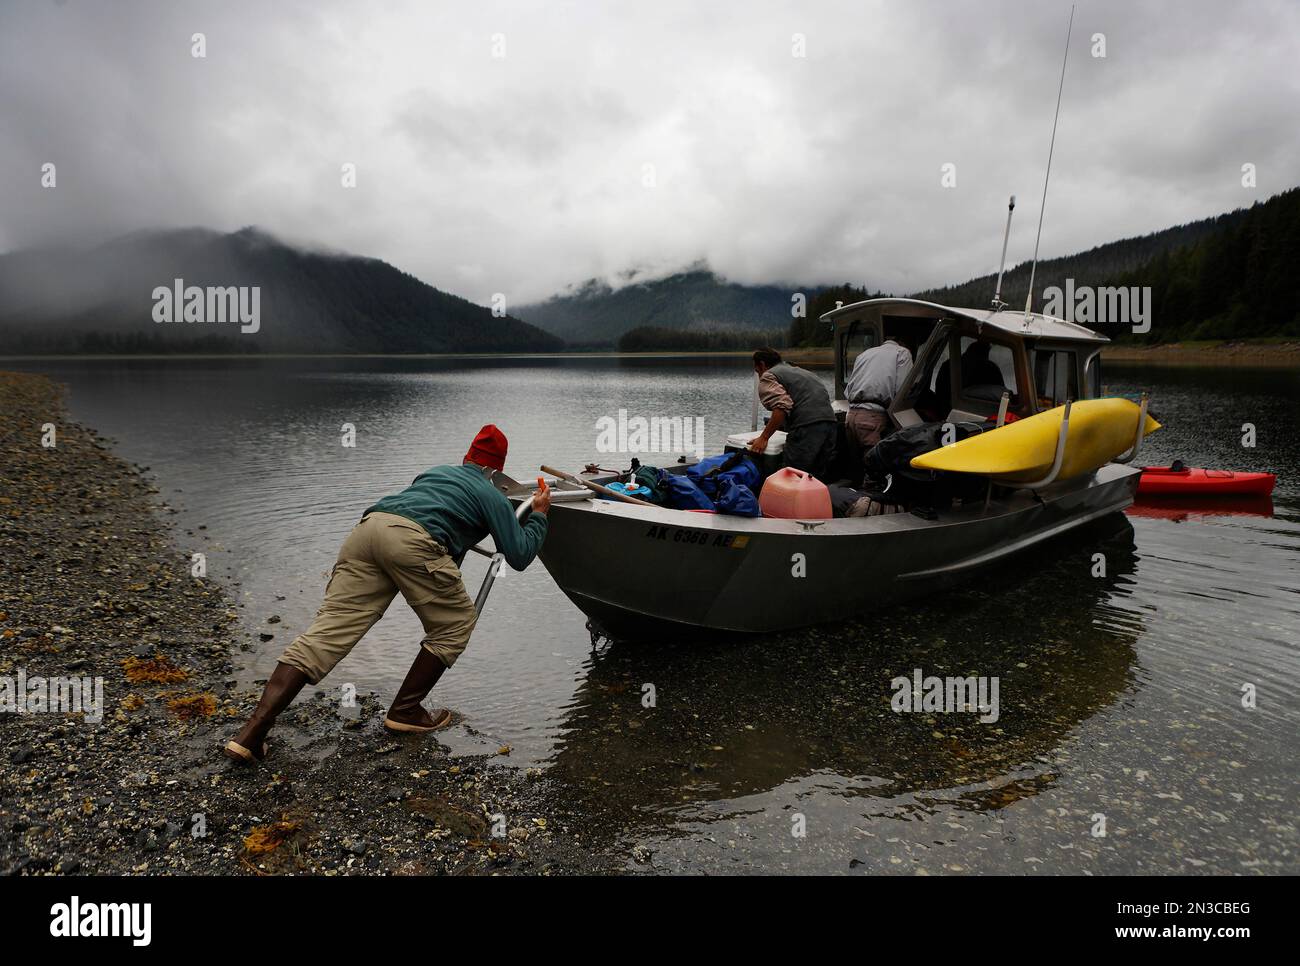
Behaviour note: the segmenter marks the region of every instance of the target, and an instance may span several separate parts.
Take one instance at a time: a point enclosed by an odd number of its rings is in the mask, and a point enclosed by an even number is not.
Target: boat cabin
[[[1003,393],[1008,393],[1008,412],[1023,418],[1064,404],[1069,399],[1097,398],[1101,393],[1100,349],[1109,339],[1080,325],[1033,313],[952,308],[912,299],[874,299],[836,308],[821,318],[833,326],[835,355],[835,408],[842,413],[849,408],[844,386],[859,354],[891,337],[910,350],[915,363],[888,412],[893,423],[900,428],[925,422],[979,420],[997,416]]]

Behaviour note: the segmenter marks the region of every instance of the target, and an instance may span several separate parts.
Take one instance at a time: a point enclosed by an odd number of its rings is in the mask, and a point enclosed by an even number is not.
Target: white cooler
[[[772,435],[763,454],[749,454],[765,477],[781,468],[783,449],[787,434],[783,431],[776,431]],[[725,448],[725,452],[747,451],[748,443],[760,435],[761,431],[751,431],[727,436]]]

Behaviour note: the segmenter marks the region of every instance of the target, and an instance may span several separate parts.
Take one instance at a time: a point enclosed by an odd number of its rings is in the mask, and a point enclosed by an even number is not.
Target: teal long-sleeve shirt
[[[459,565],[470,546],[477,544],[490,533],[498,549],[513,569],[523,571],[536,557],[547,532],[546,514],[532,513],[521,527],[508,499],[493,486],[483,471],[474,465],[464,464],[457,466],[436,466],[419,475],[405,490],[382,499],[365,511],[391,513],[405,517],[419,524],[436,540],[444,545]]]

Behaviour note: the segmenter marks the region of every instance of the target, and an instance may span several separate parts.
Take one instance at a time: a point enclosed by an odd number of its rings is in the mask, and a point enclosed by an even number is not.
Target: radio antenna
[[[1000,311],[1007,306],[1001,299],[1001,291],[1010,226],[1015,205],[1015,195],[1011,195],[1008,207],[1008,214],[1004,237],[1004,241],[995,291],[992,303],[992,308],[994,312]]]
[[[1072,31],[1072,24],[1075,8],[1072,4],[1067,32],[1067,36],[1056,105],[1043,191],[1038,228],[1024,313],[1025,317],[1024,322],[1028,325],[1032,304],[1033,287],[1035,276],[1049,179],[1062,94],[1069,49],[1069,42]]]

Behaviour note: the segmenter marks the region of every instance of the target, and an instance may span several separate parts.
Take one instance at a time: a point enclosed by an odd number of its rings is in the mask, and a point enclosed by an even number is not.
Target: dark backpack
[[[652,466],[641,466],[635,470],[634,478],[635,482],[650,489],[651,493],[647,500],[657,505],[664,505],[668,503],[668,491],[665,478],[668,474],[660,468]]]
[[[948,507],[955,498],[968,499],[983,491],[987,483],[981,476],[916,469],[909,464],[912,458],[942,447],[946,422],[925,423],[900,429],[881,440],[866,456],[867,489],[887,502],[927,508]],[[992,422],[954,422],[955,442],[994,428]]]

